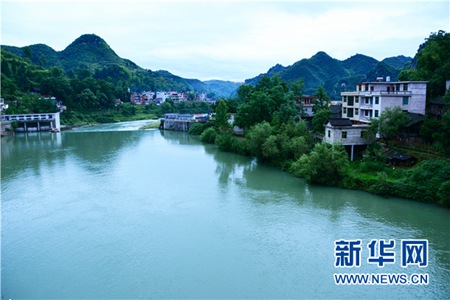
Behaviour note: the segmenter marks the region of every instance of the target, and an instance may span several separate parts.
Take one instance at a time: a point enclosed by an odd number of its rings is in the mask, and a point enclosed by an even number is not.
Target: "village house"
[[[314,115],[313,109],[314,105],[314,100],[318,99],[317,98],[317,96],[304,95],[302,96],[297,98],[297,105],[302,109],[303,113],[303,117],[313,117]]]
[[[141,93],[134,93],[136,92],[130,94],[130,102],[137,105],[146,105],[152,102],[160,104],[164,103],[169,97],[174,103],[178,103],[188,101],[194,101],[207,102],[211,104],[215,102],[208,98],[206,93],[196,93],[192,99],[189,98],[189,94],[186,92],[169,91],[171,92],[163,91],[152,92],[150,91],[146,91]]]
[[[350,148],[350,157],[352,161],[355,147],[367,145],[366,132],[369,127],[371,118],[379,118],[382,112],[388,108],[401,107],[403,111],[409,112],[413,120],[425,119],[419,117],[425,115],[426,97],[427,82],[420,81],[411,81],[391,82],[388,76],[384,82],[380,77],[374,82],[360,83],[356,85],[356,91],[341,93],[342,101],[341,119],[331,118],[325,127],[325,134],[324,141],[328,143],[339,143]],[[414,122],[413,126],[419,123]]]
[[[0,100],[0,111],[7,110],[9,106],[9,105],[4,103],[4,99],[2,97]]]

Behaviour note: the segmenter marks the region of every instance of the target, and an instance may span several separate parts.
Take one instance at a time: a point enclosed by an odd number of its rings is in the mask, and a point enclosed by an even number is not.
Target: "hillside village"
[[[210,104],[214,104],[215,102],[212,98],[208,98],[206,93],[185,92],[169,91],[159,91],[155,92],[151,91],[145,91],[141,93],[134,92],[130,93],[130,102],[137,105],[146,105],[152,103],[161,104],[169,99],[176,103],[191,101],[202,102],[207,102]]]

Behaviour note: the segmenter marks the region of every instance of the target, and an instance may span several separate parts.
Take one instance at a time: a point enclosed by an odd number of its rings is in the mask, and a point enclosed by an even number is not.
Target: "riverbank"
[[[147,114],[143,113],[134,115],[126,116],[119,116],[106,114],[102,114],[97,112],[92,113],[75,113],[69,117],[65,116],[62,117],[61,122],[65,129],[62,130],[80,127],[85,126],[90,126],[99,124],[112,123],[125,122],[129,121],[152,120],[157,120],[160,118],[156,115],[151,113]]]
[[[305,178],[309,183],[322,185],[333,186],[354,190],[360,190],[385,197],[397,197],[435,204],[450,208],[450,162],[442,158],[440,159],[434,154],[426,159],[422,158],[418,163],[411,167],[394,166],[386,164],[386,152],[380,144],[374,144],[365,152],[363,158],[350,162],[347,154],[343,147],[319,143],[313,143],[311,135],[303,124],[284,124],[278,128],[262,122],[249,130],[245,137],[238,137],[228,130],[224,131],[212,127],[206,128],[200,135],[201,140],[206,143],[216,144],[220,150],[256,157],[259,162],[277,167],[295,176]]]

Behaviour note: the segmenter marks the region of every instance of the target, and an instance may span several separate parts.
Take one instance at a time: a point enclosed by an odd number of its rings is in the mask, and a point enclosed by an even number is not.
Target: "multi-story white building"
[[[388,78],[388,81],[383,81],[360,83],[356,85],[356,91],[350,92],[342,92],[342,118],[348,118],[354,122],[369,123],[371,118],[378,118],[386,108],[399,106],[404,110],[412,113],[425,114],[426,96],[427,82],[412,81],[390,82]]]
[[[423,115],[425,114],[427,82],[410,81],[392,82],[388,78],[386,82],[380,81],[374,82],[360,83],[356,85],[356,91],[350,92],[342,92],[342,117],[339,119],[330,119],[328,123],[325,127],[325,132],[324,141],[328,143],[340,143],[346,146],[350,146],[351,151],[350,158],[353,160],[354,147],[367,144],[366,133],[369,127],[371,118],[378,118],[384,110],[398,106],[403,110],[412,113]]]

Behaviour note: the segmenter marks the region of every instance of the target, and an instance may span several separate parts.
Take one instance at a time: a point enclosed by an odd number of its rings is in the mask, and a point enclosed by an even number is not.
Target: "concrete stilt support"
[[[351,155],[350,160],[353,161],[354,157],[354,146],[352,143],[351,148]]]

